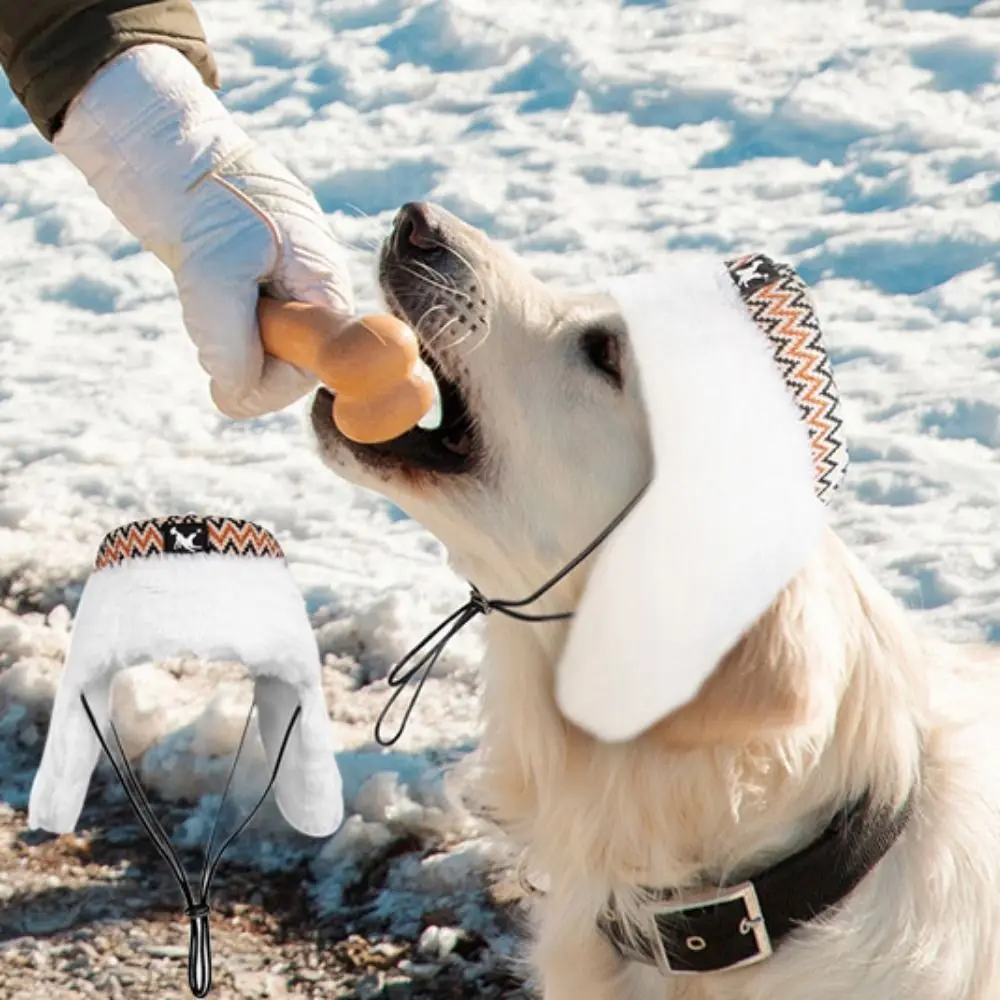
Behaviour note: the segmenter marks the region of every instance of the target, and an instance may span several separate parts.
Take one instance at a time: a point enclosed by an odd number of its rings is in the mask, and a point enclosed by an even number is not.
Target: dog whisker
[[[439,328],[428,341],[428,347],[433,348],[446,332],[458,321],[458,317],[452,317]]]
[[[380,240],[369,237],[360,237],[356,239],[344,242],[348,248],[362,250],[369,252],[377,252],[381,244]]]
[[[360,237],[357,241],[351,241],[348,245],[354,247],[377,251],[391,231],[390,226],[383,222],[379,222],[378,218],[353,203],[346,203],[344,207],[355,216],[375,224],[376,235]]]
[[[379,222],[377,217],[366,211],[359,206],[353,203],[345,203],[345,207],[354,213],[357,217],[362,218],[375,223],[382,233],[387,236],[390,231],[391,227],[384,223]]]
[[[483,331],[476,343],[463,354],[467,357],[483,346],[489,337],[490,331],[490,324],[487,322],[484,327]]]
[[[452,277],[434,268],[418,257],[401,266],[414,276],[419,278],[421,276],[412,269],[417,268],[426,273],[430,276],[430,280],[437,282],[443,282],[448,288],[453,289],[457,288]]]
[[[454,285],[445,284],[445,277],[421,262],[415,262],[426,270],[434,277],[426,277],[407,265],[403,265],[401,269],[426,285],[455,297],[460,296],[467,299],[471,302],[470,296]]]
[[[460,347],[473,336],[474,330],[469,329],[451,345],[454,350],[456,350]],[[471,353],[471,350],[465,353]]]
[[[428,332],[424,330],[424,324],[428,317],[436,311],[445,309],[444,305],[440,303],[436,303],[429,306],[421,315],[414,325],[415,330],[419,333],[423,334]]]
[[[446,294],[453,301],[460,304],[464,300],[466,308],[473,312],[475,305],[475,300],[471,294],[458,286],[453,278],[437,271],[420,261],[413,262],[420,268],[427,271],[432,277],[427,278],[415,271],[408,265],[402,265],[401,269],[426,285]]]
[[[483,287],[483,283],[480,275],[475,266],[461,253],[449,244],[435,241],[434,245],[443,249],[454,257],[468,272],[475,283],[476,287]]]

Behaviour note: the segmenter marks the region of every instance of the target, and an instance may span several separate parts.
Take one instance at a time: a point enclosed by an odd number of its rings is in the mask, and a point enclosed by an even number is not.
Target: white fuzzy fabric
[[[653,483],[642,501],[599,551],[558,668],[557,695],[560,708],[577,726],[606,741],[630,740],[692,698],[720,660],[805,563],[818,542],[825,511],[815,496],[808,434],[763,332],[756,326],[721,262],[698,260],[655,273],[618,279],[610,286],[627,323],[650,425],[655,467]]]
[[[290,824],[307,835],[322,837],[335,832],[343,816],[341,778],[334,754],[332,731],[320,683],[319,653],[301,595],[284,562],[275,558],[209,554],[156,556],[132,560],[92,573],[81,597],[40,766],[34,781],[29,804],[28,826],[62,834],[74,829],[101,749],[79,698],[83,691],[103,731],[107,734],[111,683],[116,672],[142,662],[186,654],[214,660],[239,659],[254,676],[259,728],[271,770],[296,704],[303,709],[290,738],[275,784],[276,803]]]

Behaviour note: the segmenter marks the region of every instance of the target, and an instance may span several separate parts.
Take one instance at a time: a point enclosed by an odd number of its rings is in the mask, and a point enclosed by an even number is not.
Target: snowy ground
[[[735,253],[759,249],[795,263],[813,285],[845,399],[853,465],[833,513],[840,530],[891,589],[940,635],[1000,641],[1000,271],[1000,3],[957,0],[769,0],[561,0],[554,2],[463,0],[205,0],[197,4],[219,57],[228,107],[311,185],[351,250],[361,307],[374,305],[371,252],[400,202],[429,197],[509,243],[544,277],[578,287],[680,252]],[[266,419],[235,424],[215,413],[181,325],[168,274],[121,230],[73,171],[37,136],[5,86],[0,88],[0,593],[0,795],[20,821],[76,599],[101,535],[126,519],[194,509],[253,518],[278,534],[304,593],[327,660],[325,681],[342,745],[352,816],[343,833],[324,845],[301,845],[267,817],[235,858],[268,870],[307,859],[317,919],[336,912],[363,859],[400,843],[376,906],[396,938],[416,938],[424,909],[458,899],[457,922],[492,934],[477,881],[486,864],[483,830],[443,795],[439,773],[475,739],[475,634],[452,648],[397,755],[382,757],[371,747],[371,722],[385,692],[377,678],[464,592],[435,541],[382,500],[337,481],[319,465],[303,427],[304,404]],[[143,778],[168,802],[216,790],[248,699],[238,671],[221,665],[223,688],[189,663],[145,666],[117,692],[120,723],[143,761]],[[205,798],[176,837],[194,844],[213,800]],[[0,920],[0,943],[23,932]],[[96,795],[88,821],[100,828],[101,801]]]

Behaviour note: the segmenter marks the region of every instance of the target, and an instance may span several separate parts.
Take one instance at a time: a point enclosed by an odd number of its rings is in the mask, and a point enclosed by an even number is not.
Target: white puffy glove
[[[255,318],[260,283],[275,296],[326,305],[347,319],[353,307],[353,293],[344,253],[329,230],[320,207],[308,188],[240,128],[182,53],[161,44],[131,48],[95,75],[70,107],[53,145],[82,171],[98,195],[125,227],[174,272],[188,333],[197,346],[200,364],[211,375],[211,396],[220,410],[232,418],[248,417],[281,409],[308,392],[316,380],[311,374],[264,354]]]

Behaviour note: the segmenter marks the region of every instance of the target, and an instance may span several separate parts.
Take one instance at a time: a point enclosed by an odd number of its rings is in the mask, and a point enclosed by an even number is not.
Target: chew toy
[[[399,436],[421,422],[433,406],[438,390],[432,373],[420,357],[417,337],[403,322],[390,315],[367,315],[344,324],[329,310],[316,305],[261,297],[257,311],[261,338],[267,353],[311,372],[334,392],[333,420],[343,435],[363,445],[383,442]]]

